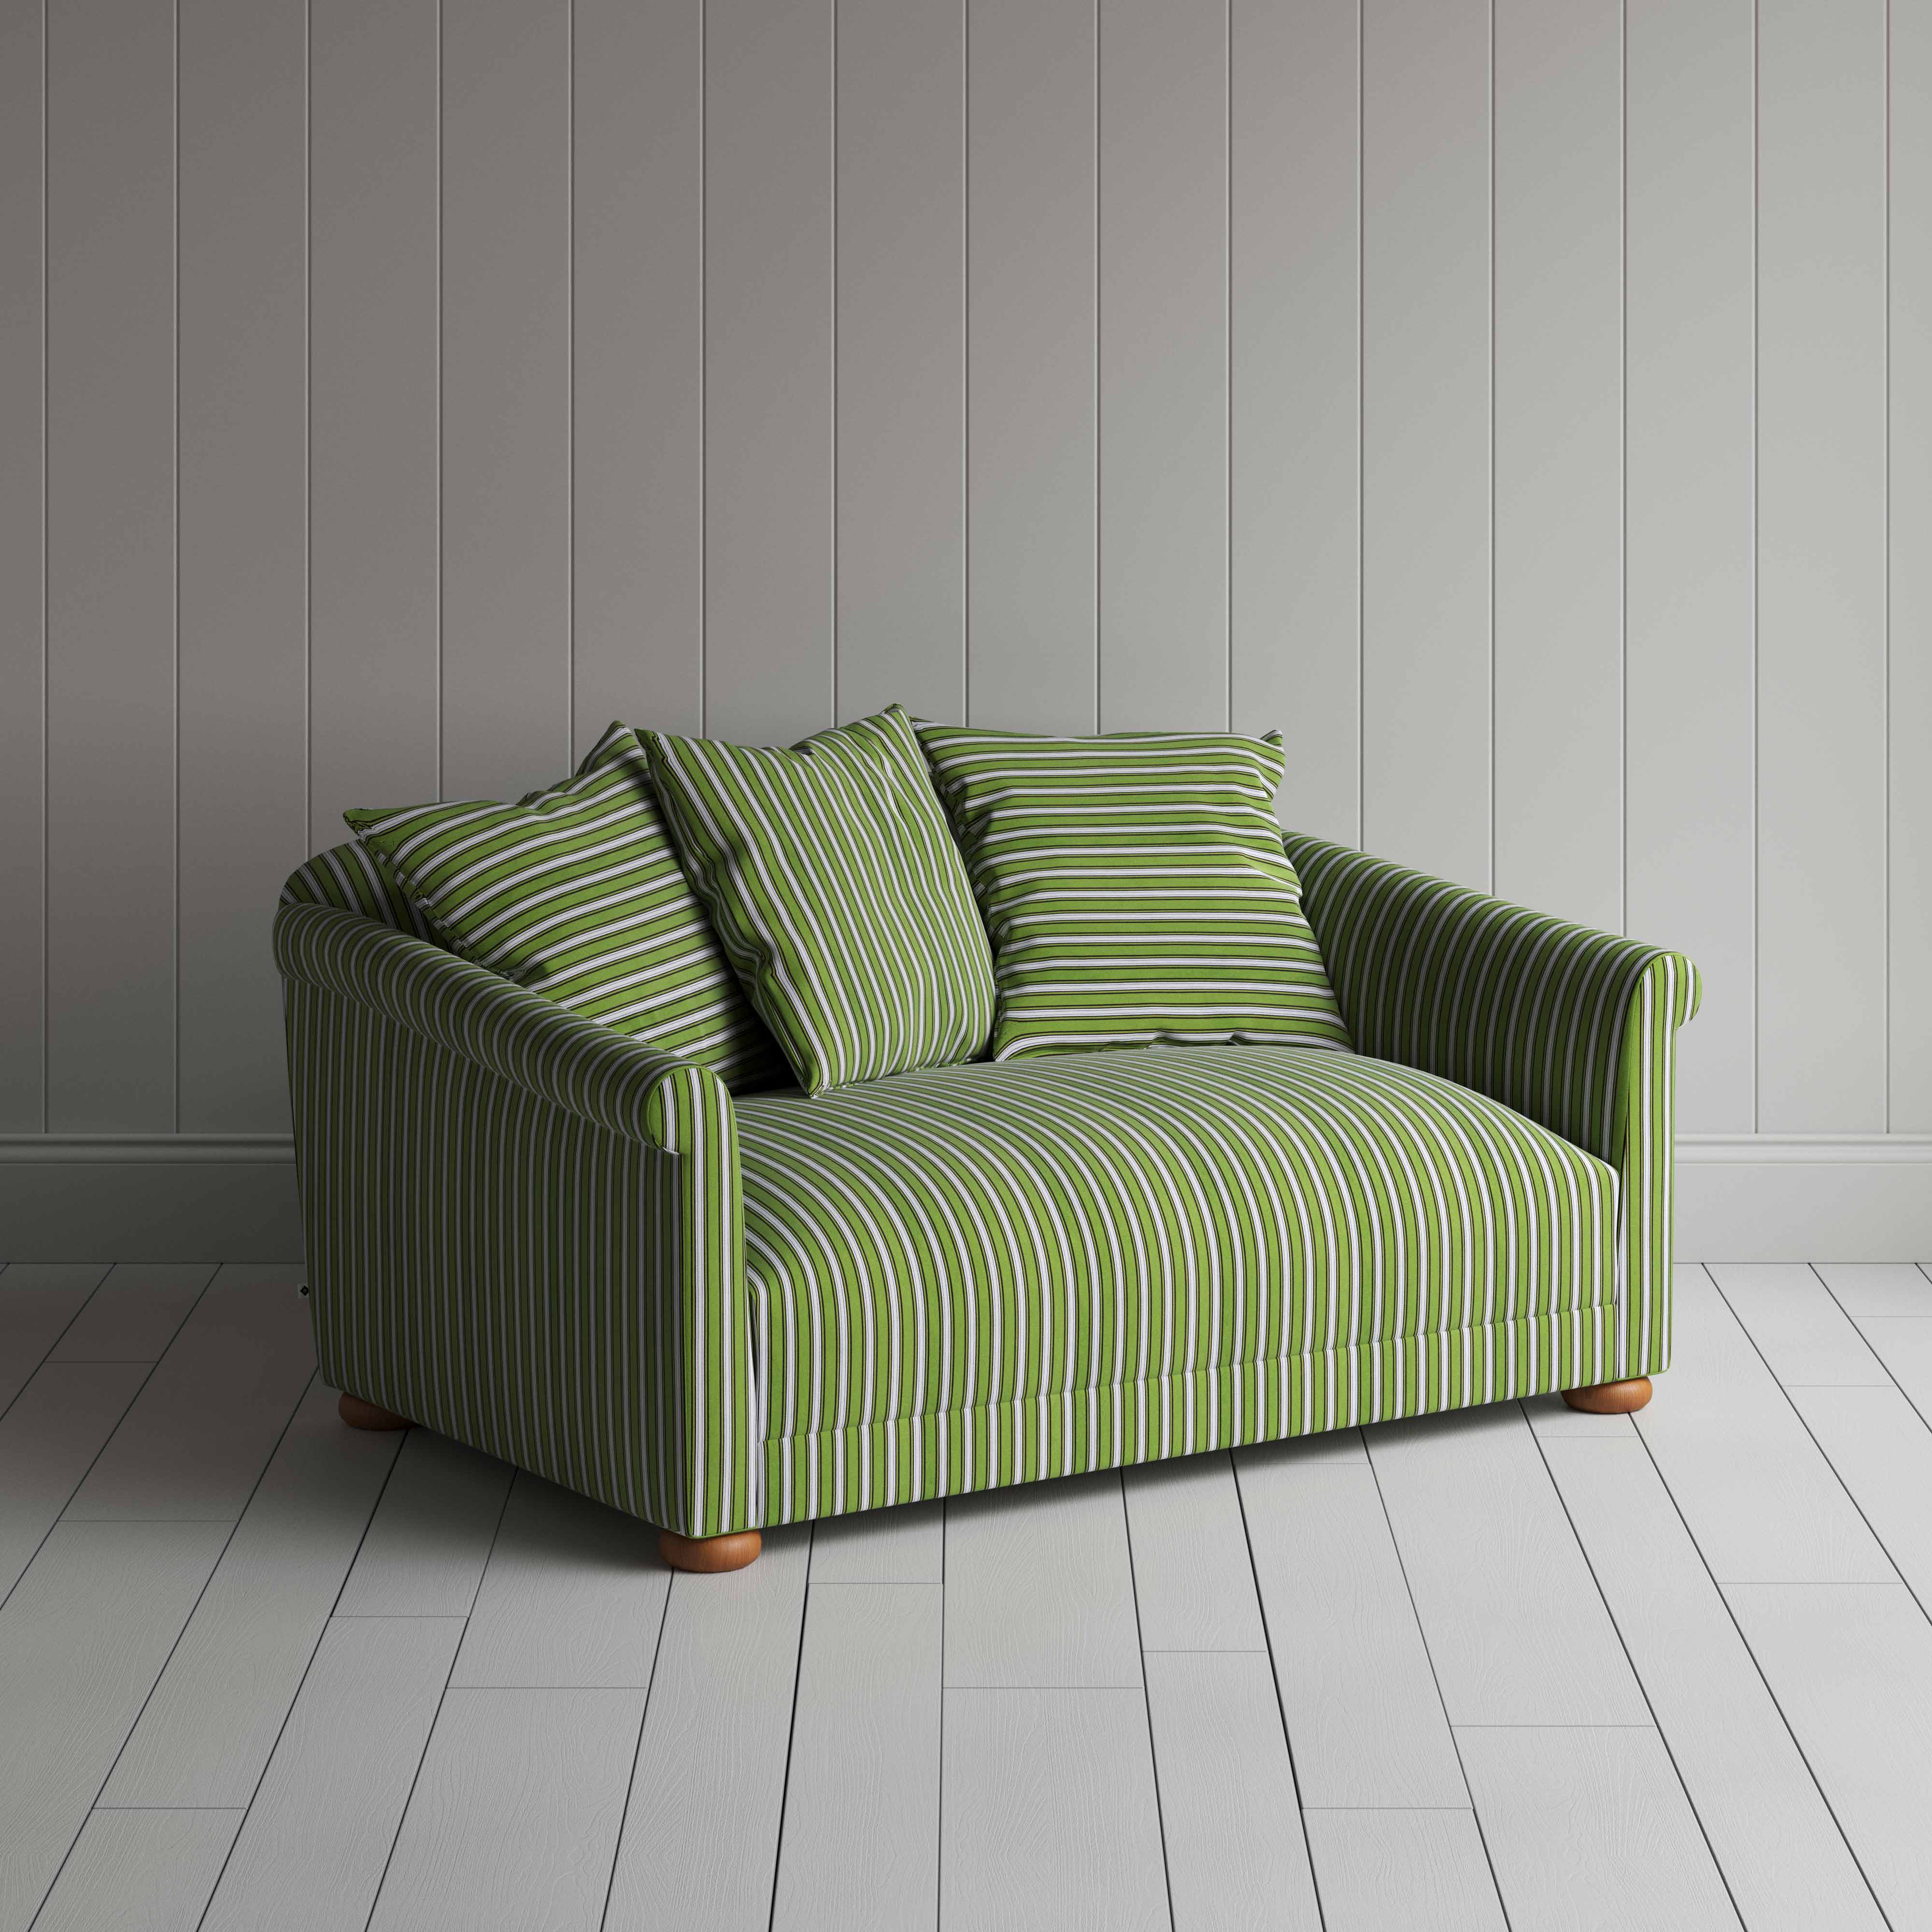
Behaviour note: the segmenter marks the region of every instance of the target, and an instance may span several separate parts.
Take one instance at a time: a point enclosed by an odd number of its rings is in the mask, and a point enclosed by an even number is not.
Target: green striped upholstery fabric
[[[479,1448],[660,1525],[699,1535],[755,1520],[763,1472],[755,1450],[747,1301],[743,1295],[738,1160],[730,1096],[715,1072],[659,1054],[431,945],[330,906],[287,902],[276,918],[274,955],[283,974],[300,1190],[318,1354],[324,1378]]]
[[[282,890],[280,903],[328,905],[354,912],[432,943],[442,943],[434,926],[406,896],[380,856],[352,838],[314,856],[291,875]]]
[[[712,1072],[652,1052],[399,930],[344,853],[313,861],[291,880],[277,919],[314,1314],[326,1377],[482,1449],[677,1531],[701,1535],[1659,1372],[1669,1364],[1670,1104],[1675,1030],[1695,1007],[1696,974],[1681,956],[1549,920],[1318,841],[1290,844],[1360,1057],[1235,1048],[1036,1060],[912,1075],[819,1101],[734,1099]],[[882,1195],[964,1204],[973,1192],[954,1172],[1014,1082],[1065,1080],[1066,1109],[1026,1108],[1015,1136],[1093,1132],[1091,1096],[1124,1120],[1174,1108],[1147,1087],[1198,1062],[1237,1087],[1221,1136],[1298,1133],[1303,1172],[1321,1173],[1330,1123],[1426,1096],[1407,1125],[1348,1132],[1371,1176],[1328,1180],[1294,1228],[1286,1276],[1336,1288],[1271,1301],[1247,1266],[1280,1250],[1242,1196],[1242,1164],[1152,1143],[1116,1171],[1171,1190],[1168,1212],[1142,1198],[1122,1217],[1069,1190],[1070,1154],[1057,1154],[1052,1216],[1016,1174],[998,1184],[1033,1220],[884,1228],[831,1250],[802,1230],[840,1228]],[[1068,1330],[1022,1330],[1023,1296],[1000,1304],[1000,1371],[987,1354],[992,1310],[948,1296],[934,1336],[917,1274],[877,1274],[879,1249],[938,1258],[954,1242],[982,1274],[1124,1280],[1134,1292],[1070,1332],[1134,1340],[1096,1384],[1067,1388]],[[897,1090],[970,1089],[974,1107],[949,1102],[949,1166],[812,1199],[806,1168],[774,1178],[789,1120],[812,1119],[812,1161],[850,1148],[819,1125],[848,1110],[892,1134]],[[1530,1201],[1564,1200],[1576,1248],[1558,1271],[1518,1216],[1491,1256],[1475,1198],[1454,1194],[1445,1223],[1424,1174],[1375,1165],[1392,1147],[1428,1145],[1436,1178],[1484,1175],[1482,1202],[1510,1201],[1533,1155]],[[1155,1318],[1137,1284],[1176,1279],[1172,1226],[1229,1261],[1192,1328]],[[772,1294],[787,1244],[807,1257],[814,1283],[802,1300]],[[1060,1255],[1053,1228],[1106,1227],[1107,1256]],[[1359,1203],[1386,1199],[1399,1205],[1378,1254]],[[865,1294],[825,1299],[825,1287],[871,1262]],[[1602,1258],[1604,1167],[1616,1174],[1610,1259]],[[1568,1145],[1484,1106],[1478,1095],[1513,1108]]]
[[[481,800],[440,803],[398,810],[350,810],[344,818],[450,949],[592,1019],[716,1070],[737,1086],[769,1085],[784,1076],[776,1045],[747,1004],[685,878],[658,812],[644,751],[628,727],[613,724],[570,780],[508,805]]]
[[[870,719],[818,734],[788,751],[646,734],[653,778],[688,872],[753,1004],[780,1043],[801,1086],[812,1094],[917,1067],[957,1063],[980,1054],[992,1020],[992,978],[986,936],[910,720],[896,706]]]
[[[1479,1094],[1416,1071],[1355,1056],[1268,1047],[1054,1057],[912,1074],[814,1101],[776,1094],[737,1104],[746,1250],[767,1439],[818,1441],[862,1425],[956,1414],[969,1435],[990,1415],[1041,1400],[1078,1407],[1115,1392],[1234,1368],[1590,1309],[1612,1298],[1617,1180],[1611,1168]],[[783,1514],[817,1515],[826,1471],[808,1452],[785,1468]]]
[[[1274,815],[1285,762],[1279,734],[1259,740],[1232,734],[1127,733],[1069,739],[922,724],[919,732],[959,839],[993,943],[999,1001],[992,1058],[1130,1046],[1235,1042],[1346,1047],[1348,1042]]]

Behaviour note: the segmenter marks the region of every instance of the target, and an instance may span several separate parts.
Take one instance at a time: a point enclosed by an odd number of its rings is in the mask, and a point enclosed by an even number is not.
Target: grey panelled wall
[[[1082,730],[1172,723],[1286,730],[1290,823],[1691,953],[1706,973],[1706,1013],[1683,1040],[1683,1125],[1708,1136],[1932,1135],[1932,6],[1918,0],[0,0],[0,1131],[19,1136],[280,1135],[288,1125],[267,916],[279,879],[356,805],[519,790],[558,777],[609,718],[782,740],[890,700],[978,723]]]

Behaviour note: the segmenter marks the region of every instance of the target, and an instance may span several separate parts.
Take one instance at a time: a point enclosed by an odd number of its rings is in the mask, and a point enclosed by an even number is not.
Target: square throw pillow
[[[800,1084],[811,1094],[908,1070],[968,1061],[982,1054],[993,1015],[993,983],[987,938],[914,730],[902,707],[812,737],[791,749],[741,747],[705,740],[644,734],[658,796],[689,876],[753,1004],[781,1044]]]
[[[1274,814],[1285,760],[1279,734],[1260,740],[1234,734],[1126,733],[1082,739],[921,724],[918,730],[964,853],[994,948],[998,1004],[990,1053],[995,1060],[1056,1052],[1160,1044],[1292,1043],[1346,1048],[1349,1043]]]
[[[395,810],[349,810],[344,818],[452,951],[656,1048],[710,1067],[736,1088],[772,1084],[786,1076],[776,1043],[748,1004],[683,873],[655,800],[644,752],[629,728],[613,724],[569,781],[508,804],[479,801],[439,803]]]

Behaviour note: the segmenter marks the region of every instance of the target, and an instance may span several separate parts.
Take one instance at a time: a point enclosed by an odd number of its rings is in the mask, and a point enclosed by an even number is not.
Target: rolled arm
[[[1695,967],[1682,954],[1568,923],[1318,839],[1291,834],[1286,849],[1303,881],[1304,904],[1357,1050],[1434,1073],[1487,1094],[1618,1169],[1619,1269],[1614,1324],[1598,1371],[1604,1379],[1648,1375],[1669,1366],[1673,1171],[1675,1030],[1695,1013],[1701,990]]]
[[[285,901],[277,914],[273,948],[286,984],[291,1095],[317,1350],[328,1380],[478,1448],[685,1534],[709,1535],[757,1524],[760,1499],[735,1116],[728,1090],[711,1070],[668,1058],[374,918],[332,906]]]
[[[284,902],[278,909],[274,927],[274,955],[283,976],[357,1003],[586,1120],[666,1152],[683,1154],[696,1151],[705,1120],[730,1114],[729,1092],[712,1070],[652,1050],[632,1038],[581,1017],[488,970],[368,917],[326,905]]]
[[[1682,955],[1540,914],[1324,841],[1290,834],[1287,850],[1302,880],[1305,906],[1357,1050],[1424,1070],[1481,1091],[1613,1166],[1623,1159],[1629,1126],[1626,1080],[1641,1080],[1648,1032],[1660,1027],[1666,1035],[1694,1014],[1700,992],[1696,968]]]

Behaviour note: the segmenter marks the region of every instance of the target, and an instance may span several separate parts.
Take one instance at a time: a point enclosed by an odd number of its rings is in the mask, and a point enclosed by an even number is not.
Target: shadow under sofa
[[[1683,956],[1532,913],[1323,841],[1290,835],[1287,847],[1355,1052],[1285,1046],[1130,1048],[902,1074],[830,1095],[731,1094],[711,1071],[668,1058],[449,952],[361,845],[333,848],[291,878],[278,914],[301,1196],[320,1363],[364,1426],[422,1424],[658,1525],[680,1568],[738,1568],[767,1526],[1562,1389],[1581,1406],[1636,1408],[1669,1360],[1673,1037],[1698,1000],[1696,971]]]

